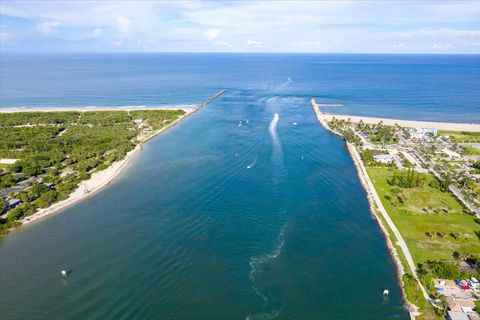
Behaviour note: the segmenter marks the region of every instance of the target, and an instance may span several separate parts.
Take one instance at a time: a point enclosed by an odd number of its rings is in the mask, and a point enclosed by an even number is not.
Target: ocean
[[[0,108],[23,107],[64,107],[161,106],[176,104],[194,104],[219,88],[253,91],[260,90],[293,97],[306,97],[315,96],[319,102],[344,104],[342,108],[325,109],[329,112],[356,115],[421,120],[480,123],[480,55],[422,55],[282,54],[59,54],[24,54],[0,53]]]
[[[327,132],[317,122],[309,101],[312,95],[322,102],[342,103],[341,113],[431,120],[480,122],[479,95],[480,59],[476,56],[295,55],[185,54],[47,55],[21,55],[1,54],[1,108],[23,107],[27,108],[83,106],[161,106],[198,103],[221,88],[228,89],[223,95],[178,125],[147,143],[131,165],[107,188],[58,214],[27,226],[0,239],[0,307],[2,319],[408,319],[397,280],[396,270],[379,227],[369,211],[366,196],[342,139]],[[59,275],[62,268],[71,272],[65,280]],[[384,289],[391,291],[388,297],[381,295]]]

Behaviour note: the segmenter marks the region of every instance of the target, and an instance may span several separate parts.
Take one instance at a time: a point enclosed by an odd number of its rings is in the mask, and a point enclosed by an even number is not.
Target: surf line
[[[278,257],[281,253],[285,243],[285,237],[288,227],[288,222],[284,222],[276,239],[274,249],[265,254],[251,258],[250,263],[250,278],[253,285],[252,287],[255,292],[264,302],[261,310],[246,317],[246,320],[263,319],[273,319],[279,316],[281,308],[279,301],[271,301],[271,295],[263,291],[259,286],[257,276],[261,269],[262,265],[270,262]],[[290,192],[288,185],[284,185],[287,181],[287,175],[283,163],[283,152],[281,142],[277,132],[277,127],[279,120],[279,114],[275,113],[270,123],[268,128],[272,144],[272,155],[271,159],[272,167],[273,191],[278,194],[280,201],[284,203],[279,205],[280,209],[278,217],[284,221],[290,199]]]

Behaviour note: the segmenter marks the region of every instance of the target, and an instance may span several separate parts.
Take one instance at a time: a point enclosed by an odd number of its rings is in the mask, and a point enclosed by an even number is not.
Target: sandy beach
[[[112,182],[132,161],[135,157],[142,149],[142,145],[151,139],[177,124],[206,105],[211,101],[221,95],[225,90],[222,89],[218,92],[199,104],[194,108],[187,108],[183,109],[186,113],[168,125],[143,137],[141,142],[132,150],[128,152],[124,159],[114,163],[106,169],[98,172],[93,173],[89,179],[81,182],[76,190],[70,194],[68,198],[59,202],[55,203],[47,208],[41,209],[32,215],[25,218],[21,224],[25,224],[33,222],[57,212],[70,206],[92,195],[101,190]],[[51,109],[45,109],[41,111],[47,112]],[[70,109],[67,111],[73,111],[76,109]],[[174,110],[178,110],[178,108],[171,108]],[[117,109],[113,109],[113,111],[120,111]],[[58,109],[54,109],[53,111],[58,111]],[[23,112],[23,110],[19,110],[18,112]],[[119,109],[123,111],[127,109]],[[34,111],[39,111],[38,109]]]
[[[164,107],[160,106],[156,107],[131,106],[112,108],[114,107],[86,107],[64,108],[26,108],[16,107],[10,108],[0,109],[0,113],[7,113],[30,112],[82,112],[105,111],[128,111],[151,110],[182,110],[186,112],[191,112],[197,107],[192,105],[180,105],[176,106],[172,106]]]
[[[393,119],[385,118],[370,117],[335,114],[328,114],[321,111],[320,108],[324,105],[316,103],[315,98],[311,98],[311,103],[320,121],[331,121],[333,118],[341,120],[349,120],[354,123],[357,123],[361,121],[368,124],[378,124],[381,120],[386,125],[392,126],[397,125],[410,128],[425,128],[423,127],[435,128],[439,130],[457,131],[480,132],[480,124],[455,123],[445,122],[420,121],[412,120]]]

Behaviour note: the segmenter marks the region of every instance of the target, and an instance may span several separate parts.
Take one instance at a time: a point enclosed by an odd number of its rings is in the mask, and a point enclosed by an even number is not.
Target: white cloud
[[[422,28],[420,29],[415,29],[411,30],[394,32],[393,36],[405,38],[412,38],[429,37],[446,36],[466,38],[471,38],[480,37],[480,30],[462,29],[438,28]]]
[[[204,36],[210,41],[214,41],[218,39],[220,35],[221,31],[221,29],[210,29],[204,32]]]
[[[258,47],[262,46],[263,42],[255,39],[253,38],[249,38],[251,39],[247,39],[246,44],[247,42],[247,46],[252,47]]]
[[[44,22],[37,25],[37,29],[40,33],[44,35],[48,35],[52,34],[56,32],[56,28],[58,27],[59,23],[58,21],[46,21],[48,22]]]
[[[394,48],[399,49],[405,49],[407,48],[407,44],[406,46],[405,42],[399,42],[401,43],[397,43],[393,45]]]
[[[133,38],[134,34],[131,23],[130,19],[127,18],[122,16],[120,16],[116,18],[116,27],[117,31],[121,38],[128,39],[129,39]]]
[[[46,41],[34,31],[35,25],[41,34],[46,35],[57,33],[60,37],[51,37],[50,49],[63,48],[66,52],[92,43],[97,51],[117,50],[142,51],[224,51],[311,52],[436,52],[443,50],[450,52],[479,52],[480,48],[472,43],[480,43],[480,6],[475,1],[443,1],[439,3],[428,1],[390,2],[368,1],[278,1],[273,5],[269,2],[256,0],[246,1],[218,2],[198,0],[194,1],[86,1],[70,0],[0,1],[0,12],[17,20],[15,25],[9,21],[9,29],[0,32],[14,33],[17,48],[34,48],[35,41]],[[444,48],[446,44],[451,44],[451,48]],[[95,41],[100,37],[106,41]]]
[[[432,47],[437,50],[441,50],[448,49],[452,48],[452,44],[450,43],[434,43]]]
[[[95,29],[91,31],[88,35],[89,37],[94,38],[98,38],[102,36],[103,34],[103,29],[101,28],[95,28]]]

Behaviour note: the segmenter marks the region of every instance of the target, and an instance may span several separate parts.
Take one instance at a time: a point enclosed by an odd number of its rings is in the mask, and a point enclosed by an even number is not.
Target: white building
[[[378,155],[374,155],[373,158],[376,161],[382,163],[393,163],[394,161],[394,157],[392,155],[388,154],[382,154]]]
[[[438,133],[438,130],[435,128],[413,128],[408,131],[413,139],[423,140],[427,138],[436,137]]]

